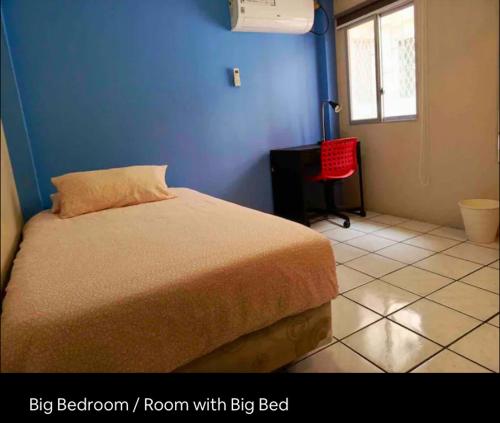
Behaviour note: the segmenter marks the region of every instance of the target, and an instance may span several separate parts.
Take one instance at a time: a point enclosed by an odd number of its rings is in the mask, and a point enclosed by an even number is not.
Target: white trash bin
[[[465,227],[465,229],[468,239],[473,242],[484,243],[490,243],[495,241],[497,235],[499,224],[499,201],[487,199],[469,199],[467,200],[463,200],[458,203],[460,208]]]

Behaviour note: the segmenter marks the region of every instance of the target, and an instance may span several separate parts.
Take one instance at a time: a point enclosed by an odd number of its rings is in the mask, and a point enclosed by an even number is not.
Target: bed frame
[[[282,319],[270,326],[244,336],[217,349],[212,352],[185,365],[175,370],[175,372],[196,372],[200,373],[219,372],[269,372],[277,370],[299,359],[308,353],[330,342],[332,338],[331,329],[331,304],[328,302],[319,307],[307,311],[300,314]]]

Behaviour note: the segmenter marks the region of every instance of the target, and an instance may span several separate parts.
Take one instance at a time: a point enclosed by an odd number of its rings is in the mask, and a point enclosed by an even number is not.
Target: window
[[[355,24],[347,29],[347,52],[349,80],[350,118],[352,122],[373,122],[415,119],[417,114],[416,91],[415,34],[414,23],[414,5],[410,4],[401,8],[371,17],[361,23]]]

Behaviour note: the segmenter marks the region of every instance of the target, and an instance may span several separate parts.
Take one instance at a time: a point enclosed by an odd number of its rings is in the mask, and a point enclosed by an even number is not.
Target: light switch
[[[234,86],[237,87],[241,87],[241,83],[240,72],[239,68],[234,68],[233,70],[234,82]]]

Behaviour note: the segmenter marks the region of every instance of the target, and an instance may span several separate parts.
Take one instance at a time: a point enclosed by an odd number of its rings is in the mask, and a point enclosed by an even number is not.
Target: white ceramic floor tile
[[[364,250],[348,245],[339,243],[333,247],[335,256],[335,260],[339,263],[344,263],[346,262],[362,256],[368,254],[368,252]]]
[[[401,268],[405,266],[404,264],[388,258],[377,255],[372,253],[351,261],[348,264],[348,266],[354,269],[372,276],[378,278]]]
[[[367,219],[371,219],[377,216],[379,216],[382,214],[374,211],[366,211],[366,215],[365,218]]]
[[[445,250],[456,245],[460,243],[460,241],[450,239],[426,234],[413,238],[404,241],[405,244],[407,244],[438,252]]]
[[[389,246],[396,244],[396,242],[388,239],[375,236],[370,234],[347,241],[347,244],[366,250],[372,252],[376,251]]]
[[[441,253],[436,255],[432,256],[414,264],[414,266],[437,273],[437,274],[454,279],[459,279],[480,268],[480,265],[468,261],[453,257]]]
[[[482,367],[448,350],[444,350],[437,354],[412,371],[412,373],[489,373],[489,371]]]
[[[461,281],[495,293],[499,295],[499,289],[500,279],[499,270],[489,267],[485,267],[461,279]]]
[[[359,355],[357,354],[341,343],[338,342],[312,355],[288,368],[286,372],[295,373],[383,373],[381,370]]]
[[[326,220],[322,220],[311,224],[311,229],[312,229],[318,232],[324,232],[324,231],[336,229],[336,227],[332,224]]]
[[[488,321],[488,323],[497,327],[499,327],[499,315],[498,315],[494,317]]]
[[[339,293],[343,293],[350,290],[360,286],[373,280],[373,277],[367,275],[342,265],[336,267],[337,278],[339,286]]]
[[[498,269],[500,268],[500,262],[498,259],[497,261],[489,265],[491,267]]]
[[[499,357],[500,353],[499,348],[499,329],[491,325],[485,324],[472,332],[449,347],[449,349],[458,353],[478,363],[495,372],[499,372]]]
[[[399,261],[407,264],[411,264],[421,260],[434,254],[434,252],[409,245],[401,243],[396,244],[378,251],[377,250],[377,254]]]
[[[499,251],[492,249],[479,246],[467,243],[463,243],[453,247],[443,252],[444,254],[463,259],[475,262],[481,264],[485,265],[489,264],[493,262],[499,258]]]
[[[411,302],[416,301],[419,297],[415,295],[391,285],[381,281],[376,280],[346,293],[344,295],[348,298],[382,315],[387,315],[396,311],[406,306]]]
[[[421,233],[407,229],[395,226],[397,227],[392,227],[372,233],[377,236],[389,239],[394,241],[401,242],[417,236],[421,235]]]
[[[390,215],[369,215],[365,218],[353,215],[350,229],[342,228],[332,223],[336,218],[318,223],[312,227],[330,238],[338,262],[348,262],[336,267],[340,293],[345,293],[332,302],[332,335],[360,353],[355,353],[339,342],[310,355],[290,368],[290,372],[381,372],[368,359],[390,372],[408,371],[422,362],[413,372],[488,372],[485,368],[478,365],[475,361],[491,369],[494,356],[498,357],[498,289],[498,241],[489,245],[462,242],[465,238],[465,231],[389,216]],[[488,320],[487,326],[496,331],[496,351],[484,334],[475,334],[477,325]],[[466,349],[470,359],[445,349],[432,357],[440,348],[451,343],[454,348]],[[455,340],[470,331],[468,335],[452,344]],[[430,300],[417,298],[427,295]],[[489,367],[479,360],[490,362]],[[462,278],[461,283],[452,281]],[[381,315],[390,316],[382,320]]]
[[[400,310],[389,317],[392,320],[422,335],[431,340],[444,346],[448,345],[474,328],[480,325],[481,321],[472,318],[426,299],[422,299]]]
[[[337,339],[341,339],[366,326],[381,318],[380,316],[373,312],[365,308],[342,296],[340,296],[331,302],[332,308],[332,334]]]
[[[497,237],[497,240],[491,243],[477,243],[469,241],[468,242],[472,244],[477,245],[484,247],[498,250],[499,248],[499,241]]]
[[[397,226],[419,232],[425,233],[435,229],[439,227],[439,225],[418,221],[413,220],[409,220],[411,221],[404,222],[398,225]]]
[[[484,321],[489,319],[499,311],[499,296],[497,295],[461,282],[455,282],[428,296],[430,300],[434,301],[466,314],[480,320]]]
[[[381,279],[391,284],[407,290],[415,294],[423,296],[427,295],[453,282],[453,280],[412,266],[409,266],[402,269],[384,276]]]
[[[372,221],[389,225],[396,225],[404,222],[408,220],[404,218],[385,214],[386,215],[381,215],[371,218]]]
[[[429,232],[429,234],[439,236],[456,240],[461,241],[466,241],[467,237],[464,230],[448,227],[441,227]]]
[[[356,221],[352,222],[351,226],[351,230],[352,229],[366,233],[370,233],[378,231],[384,229],[388,228],[390,226],[381,223],[373,222],[370,220],[364,220],[362,221]]]
[[[340,229],[328,230],[322,233],[324,234],[324,235],[331,239],[342,242],[359,237],[364,235],[364,233],[362,232],[349,229],[345,229],[339,228]]]
[[[405,372],[410,370],[429,357],[439,351],[440,347],[436,344],[386,319],[383,319],[348,337],[343,342],[378,366],[389,372]]]

